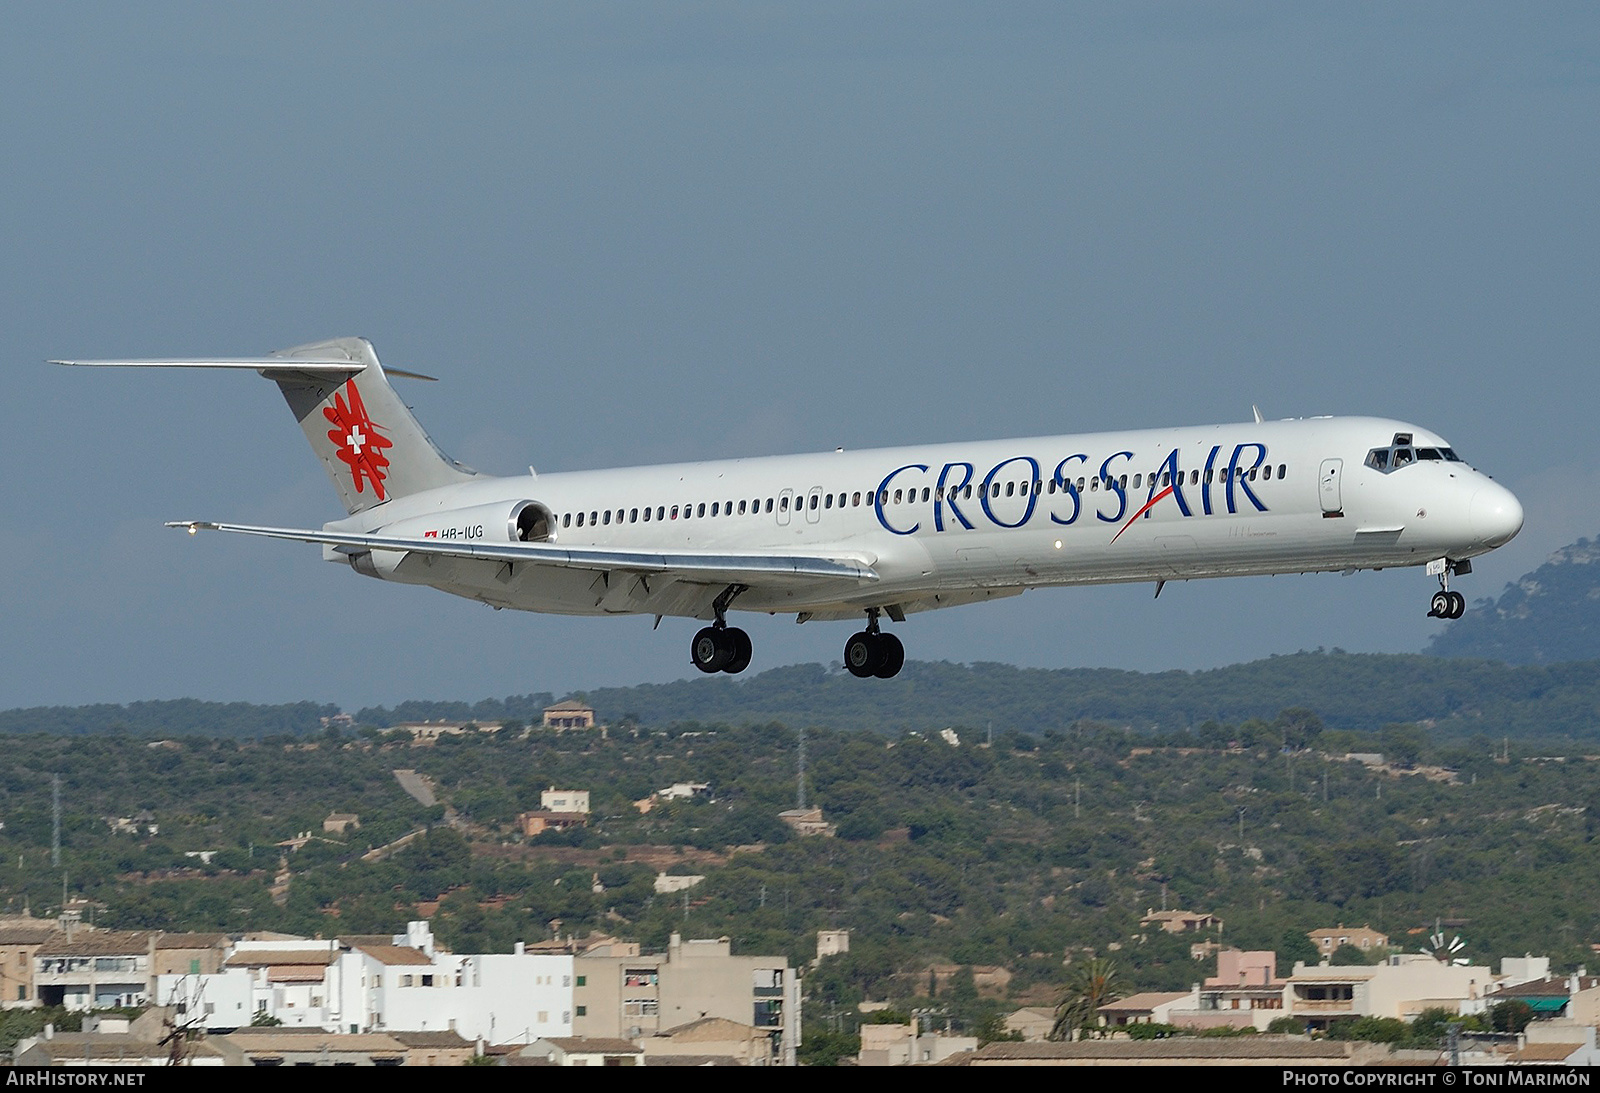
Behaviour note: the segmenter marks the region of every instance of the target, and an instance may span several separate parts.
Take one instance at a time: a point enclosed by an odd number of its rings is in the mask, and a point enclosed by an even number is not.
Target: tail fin
[[[370,342],[361,338],[343,338],[286,349],[269,355],[285,365],[260,369],[263,375],[276,381],[347,509],[352,514],[400,496],[464,481],[476,473],[449,458],[437,447],[391,387]],[[303,359],[324,362],[350,361],[348,377],[335,373],[297,370],[291,362]]]
[[[349,513],[361,512],[392,498],[465,481],[477,474],[442,453],[391,387],[370,343],[363,338],[341,338],[282,350],[261,358],[177,360],[54,361],[59,364],[129,367],[249,368],[277,383]],[[398,371],[397,375],[432,378]]]

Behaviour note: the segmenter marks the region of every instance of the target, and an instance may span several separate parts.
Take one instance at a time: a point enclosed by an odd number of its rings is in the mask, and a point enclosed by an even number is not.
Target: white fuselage
[[[499,502],[535,501],[552,515],[549,541],[567,547],[822,554],[859,561],[877,572],[877,581],[800,582],[748,589],[733,602],[735,609],[857,619],[867,607],[909,612],[1010,595],[1031,587],[1377,568],[1463,560],[1500,546],[1520,530],[1523,510],[1511,493],[1456,458],[1441,437],[1406,423],[1372,418],[1324,418],[893,448],[512,477],[487,477],[394,499],[326,527],[331,530],[368,532]],[[647,586],[601,588],[592,572],[509,566],[472,559],[396,555],[387,576],[514,609],[573,614],[647,613],[706,617],[707,598]],[[493,536],[496,529],[466,524],[413,533],[452,537]],[[1388,453],[1380,469],[1371,452]]]

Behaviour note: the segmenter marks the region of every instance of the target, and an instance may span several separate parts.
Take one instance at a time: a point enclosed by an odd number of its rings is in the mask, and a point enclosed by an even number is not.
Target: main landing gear
[[[739,628],[726,626],[725,612],[737,596],[744,591],[746,586],[731,585],[714,601],[715,622],[696,633],[691,645],[691,660],[695,667],[707,674],[722,672],[733,674],[741,673],[749,666],[752,656],[752,643],[747,633]]]
[[[1441,589],[1432,596],[1428,617],[1451,620],[1461,618],[1466,610],[1466,603],[1463,595],[1449,589],[1449,579],[1452,574],[1471,573],[1470,559],[1454,562],[1444,558],[1428,564],[1428,572],[1438,577]]]
[[[844,660],[846,668],[855,676],[861,678],[874,677],[888,679],[898,674],[904,664],[905,652],[902,643],[895,635],[880,632],[877,608],[867,610],[868,620],[867,629],[854,635],[845,643]]]

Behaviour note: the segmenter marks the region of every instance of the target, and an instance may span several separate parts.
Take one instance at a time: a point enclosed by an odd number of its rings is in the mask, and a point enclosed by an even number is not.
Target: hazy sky
[[[0,49],[0,303],[5,356],[0,493],[0,707],[175,697],[362,704],[630,683],[688,676],[689,620],[580,620],[494,611],[429,590],[382,584],[320,561],[318,548],[170,532],[160,521],[192,517],[316,527],[342,511],[275,388],[250,374],[70,372],[41,363],[54,356],[247,355],[340,334],[371,337],[385,363],[443,377],[401,388],[441,447],[485,471],[555,470],[685,459],[1248,419],[1253,402],[1270,416],[1368,412],[1423,423],[1522,496],[1526,530],[1457,587],[1485,597],[1571,539],[1600,532],[1600,437],[1594,423],[1600,331],[1600,9],[1592,4],[216,4],[7,4]],[[916,616],[898,628],[912,658],[1163,669],[1204,667],[1304,648],[1416,651],[1439,624],[1424,617],[1432,581],[1417,570],[1180,584],[1033,592],[1011,602]],[[836,661],[852,626],[748,616],[759,669],[793,661]]]

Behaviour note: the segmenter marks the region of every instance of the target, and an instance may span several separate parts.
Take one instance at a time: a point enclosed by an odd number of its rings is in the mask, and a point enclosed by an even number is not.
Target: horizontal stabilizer
[[[114,360],[52,360],[48,362],[57,365],[79,367],[238,369],[266,372],[293,371],[303,373],[343,376],[353,375],[366,369],[366,362],[338,359],[317,359],[270,356],[255,358],[161,358]],[[437,377],[393,368],[385,368],[386,375],[436,382]]]
[[[323,374],[351,375],[362,371],[366,366],[363,362],[350,360],[289,358],[278,357],[194,359],[165,358],[114,360],[53,360],[48,363],[67,366],[140,368],[144,367],[267,370],[283,370],[289,367],[296,371]]]

